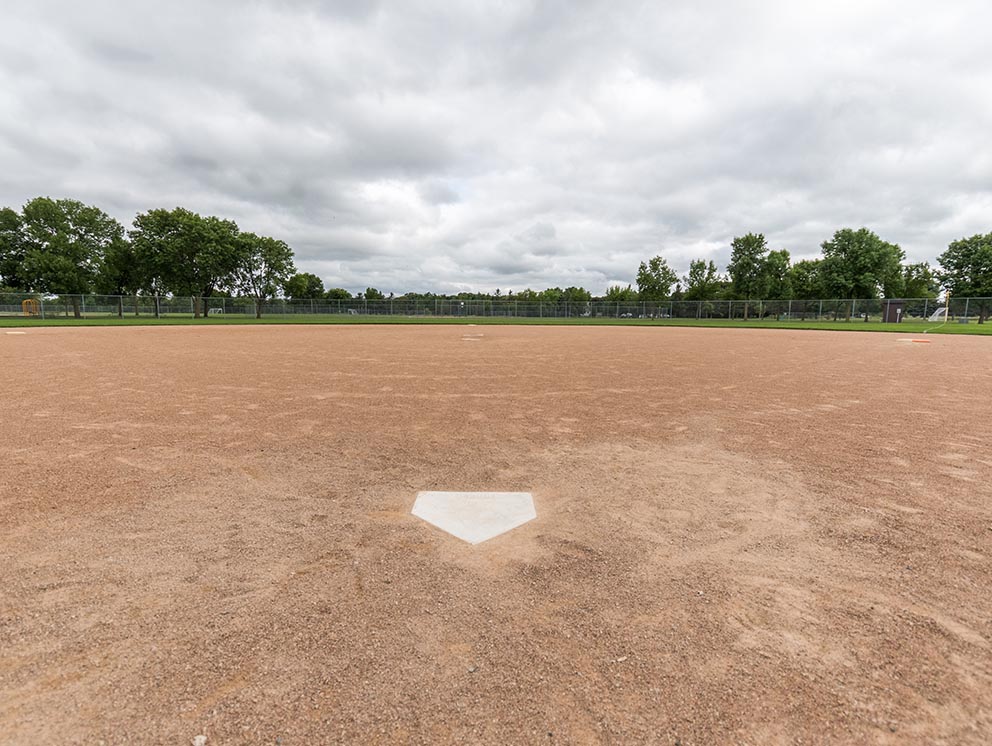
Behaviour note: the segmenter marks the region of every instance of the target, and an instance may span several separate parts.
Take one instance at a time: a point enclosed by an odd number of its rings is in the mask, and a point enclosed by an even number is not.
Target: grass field
[[[986,744],[992,741],[992,398],[987,339],[935,335],[920,345],[905,335],[631,326],[475,326],[166,326],[135,328],[29,328],[0,332],[0,400],[5,436],[0,442],[0,736],[4,743],[189,743],[199,734],[212,743]],[[474,547],[410,515],[419,490],[531,491],[538,518]]]
[[[300,314],[296,315],[273,315],[257,319],[241,316],[213,316],[197,320],[187,315],[166,317],[158,319],[149,316],[95,317],[80,319],[57,317],[41,320],[14,316],[0,317],[0,327],[14,328],[52,326],[140,326],[185,325],[220,326],[230,325],[329,324],[473,324],[480,325],[659,326],[680,327],[805,330],[809,329],[868,332],[953,334],[992,335],[992,323],[958,323],[908,322],[897,324],[887,324],[879,322],[849,321],[708,320],[678,319],[574,318],[500,317],[445,317],[389,315]]]

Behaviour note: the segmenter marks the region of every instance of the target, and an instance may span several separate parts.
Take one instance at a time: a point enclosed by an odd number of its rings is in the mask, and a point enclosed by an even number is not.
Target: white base
[[[412,511],[413,515],[471,544],[477,544],[504,533],[537,517],[531,493],[495,492],[419,492]]]

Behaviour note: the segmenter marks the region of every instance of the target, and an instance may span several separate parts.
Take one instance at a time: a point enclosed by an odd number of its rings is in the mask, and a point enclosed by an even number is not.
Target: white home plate
[[[419,492],[412,510],[413,515],[471,544],[477,544],[504,533],[536,518],[536,512],[531,494],[516,492]]]

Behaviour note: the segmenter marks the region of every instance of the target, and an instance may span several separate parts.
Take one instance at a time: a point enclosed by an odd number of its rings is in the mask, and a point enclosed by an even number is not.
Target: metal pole
[[[42,320],[46,319],[45,318],[44,300],[42,296],[39,300],[40,315]]]
[[[822,298],[819,302],[819,308],[817,318],[818,322],[819,321],[822,315],[822,307],[823,303]]]
[[[792,306],[792,299],[789,299],[788,304],[787,320],[791,320],[791,316],[792,312],[791,310]]]
[[[81,295],[80,294],[81,310],[82,318],[85,318],[85,296]]]
[[[928,299],[926,298],[925,297],[924,312],[923,316],[924,320],[928,318]]]
[[[964,315],[965,320],[968,320],[968,314],[970,299],[970,297],[966,299]]]

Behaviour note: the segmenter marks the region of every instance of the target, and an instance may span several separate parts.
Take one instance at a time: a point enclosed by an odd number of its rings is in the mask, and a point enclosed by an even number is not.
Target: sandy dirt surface
[[[992,339],[939,336],[922,345],[891,334],[656,328],[406,327],[260,327],[41,329],[0,337],[0,743],[186,743],[199,734],[210,744],[390,743],[990,743],[992,729]],[[418,490],[533,491],[538,519],[474,548],[408,515]]]

